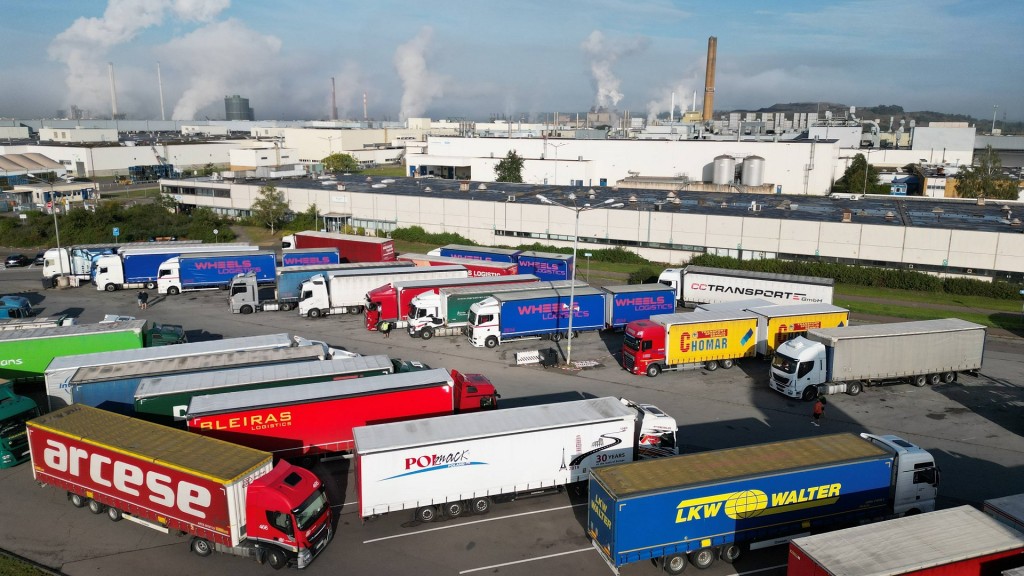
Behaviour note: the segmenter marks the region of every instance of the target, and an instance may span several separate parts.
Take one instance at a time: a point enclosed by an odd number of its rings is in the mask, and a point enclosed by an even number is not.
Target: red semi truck
[[[244,391],[194,397],[190,403],[186,418],[189,430],[199,434],[274,453],[277,458],[309,458],[331,453],[351,451],[353,447],[353,428],[372,424],[407,420],[497,408],[498,395],[493,385],[485,376],[441,369],[433,369],[391,375],[361,378],[339,387],[336,382],[315,383],[276,389]]]
[[[477,259],[412,253],[404,253],[397,256],[397,260],[410,262],[417,266],[461,265],[466,267],[470,277],[505,276],[518,274],[518,267],[516,263],[481,260]]]
[[[335,248],[339,249],[340,262],[344,263],[357,262],[383,262],[396,260],[393,239],[325,232],[309,231],[304,231],[282,237],[282,249]]]
[[[472,286],[476,287],[494,285],[518,284],[538,282],[539,278],[533,275],[513,275],[511,276],[498,276],[455,278],[390,282],[368,292],[365,308],[365,325],[368,330],[377,330],[379,323],[385,320],[394,323],[395,328],[404,328],[407,324],[407,318],[410,312],[413,298],[428,292],[436,294],[442,288],[448,288]]]
[[[68,500],[76,507],[87,507],[95,514],[105,513],[112,521],[127,519],[166,533],[176,531],[191,535],[190,550],[205,557],[215,550],[256,559],[278,569],[290,564],[304,569],[332,538],[331,510],[323,484],[312,472],[283,462],[273,466],[272,454],[75,403],[27,422],[27,426],[34,480],[67,491]]]

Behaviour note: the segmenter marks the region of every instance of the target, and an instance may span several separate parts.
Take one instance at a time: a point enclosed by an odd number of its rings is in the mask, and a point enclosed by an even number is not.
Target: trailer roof
[[[215,248],[211,247],[210,251],[204,252],[184,253],[179,256],[179,263],[181,259],[190,259],[216,257],[229,255],[233,257],[250,256],[264,255],[268,254],[276,256],[276,252],[272,250],[262,250],[258,249],[237,251],[219,251]]]
[[[571,286],[562,288],[543,290],[535,290],[527,288],[523,293],[514,291],[496,294],[492,296],[499,301],[511,301],[527,299],[545,298],[558,296],[559,297],[568,297],[572,295],[576,297],[587,295],[603,295],[605,292],[598,288],[590,287],[575,288],[573,291],[570,291]]]
[[[834,343],[835,341],[862,338],[870,338],[880,336],[890,336],[945,332],[956,332],[975,329],[986,330],[985,326],[956,318],[878,324],[872,324],[834,328],[823,328],[809,330],[806,335],[808,339],[820,342]]]
[[[353,430],[357,453],[366,454],[404,449],[412,447],[561,428],[567,428],[587,423],[617,420],[636,416],[635,410],[624,405],[615,398],[608,397],[567,402],[437,417],[360,427]]]
[[[404,289],[435,286],[438,282],[443,282],[452,286],[485,286],[489,284],[508,283],[522,283],[529,284],[531,279],[535,281],[540,280],[535,275],[529,274],[517,274],[515,275],[487,276],[473,276],[462,278],[434,279],[418,280],[397,280],[391,283],[397,288],[400,287]],[[439,267],[421,267],[422,270],[430,270]]]
[[[484,293],[488,295],[499,293],[526,290],[548,290],[564,288],[567,289],[572,285],[573,281],[563,280],[558,281],[541,281],[510,285],[473,286],[451,287],[443,287],[439,289],[439,293],[451,295],[473,294]],[[576,288],[588,287],[588,283],[578,280],[575,283]]]
[[[284,347],[291,345],[292,337],[286,333],[186,343],[146,348],[55,357],[47,367],[46,372],[78,367],[130,362],[142,362],[165,358],[221,352],[245,348],[279,346]]]
[[[386,266],[369,267],[358,269],[332,271],[327,274],[328,278],[342,277],[374,275],[387,273],[400,275],[405,274],[420,273],[426,270],[437,271],[456,271],[465,270],[465,267],[461,265],[446,265],[430,267],[406,266]]]
[[[650,321],[667,326],[675,324],[689,324],[722,321],[750,319],[755,319],[755,314],[741,309],[720,309],[716,310],[704,310],[698,311],[667,314],[651,315]]]
[[[477,265],[483,265],[498,268],[510,268],[518,266],[513,262],[489,261],[453,256],[444,256],[413,253],[403,253],[396,256],[397,259],[422,260],[452,264],[464,265],[470,263]]]
[[[573,255],[571,254],[554,253],[535,251],[523,251],[519,252],[518,256],[523,257],[523,256],[527,257],[544,258],[548,259],[568,261],[573,259]]]
[[[746,299],[722,302],[699,304],[693,311],[747,310],[775,305],[772,301],[759,298]]]
[[[690,265],[683,268],[683,275],[690,273],[709,274],[724,276],[765,280],[789,282],[797,282],[807,284],[812,284],[826,286],[834,286],[834,279],[825,277],[821,277],[772,273],[718,268]]]
[[[716,483],[767,474],[787,472],[813,466],[818,467],[872,459],[888,455],[885,450],[853,434],[844,433],[760,444],[597,468],[593,473],[612,494],[622,498],[660,490]]]
[[[152,375],[195,372],[205,370],[227,369],[235,366],[284,362],[302,359],[314,360],[323,355],[323,349],[318,344],[288,347],[234,350],[234,351],[197,355],[169,357],[142,362],[132,362],[80,367],[68,382],[72,385]]]
[[[335,246],[331,246],[327,247],[303,248],[292,248],[282,249],[282,255],[291,254],[318,253],[320,252],[329,251],[339,252],[339,248]]]
[[[339,240],[356,241],[364,243],[381,244],[392,242],[392,239],[369,236],[342,234],[330,232],[308,231],[294,233],[297,236],[301,236],[336,239]]]
[[[802,550],[833,576],[891,576],[940,566],[985,555],[1002,552],[1024,547],[1024,536],[968,505],[953,508],[794,539],[793,544]]]
[[[495,248],[466,245],[448,244],[440,248],[442,249],[446,249],[468,251],[494,254],[515,255],[522,253],[523,252],[517,249]]]
[[[336,376],[359,371],[388,368],[393,370],[393,365],[382,356],[359,356],[350,358],[312,361],[228,369],[198,373],[149,377],[141,380],[135,393],[136,398],[153,397],[188,392],[214,391],[219,388],[284,380],[321,377],[326,381],[331,380]]]
[[[222,483],[230,482],[244,476],[273,458],[269,453],[154,423],[79,404],[74,404],[31,420],[31,424],[91,444],[107,447],[162,465],[176,468],[190,474],[197,474]]]
[[[67,326],[56,326],[0,331],[0,342],[9,341],[31,340],[67,336],[73,336],[89,334],[117,332],[132,330],[140,331],[146,326],[147,320],[134,320],[108,323],[82,324]]]
[[[197,244],[177,246],[171,245],[155,245],[151,247],[134,247],[119,250],[117,254],[123,257],[136,255],[178,253],[193,253],[203,251],[219,250],[230,251],[258,250],[258,247],[245,243],[221,243],[215,248],[208,245]]]
[[[984,508],[989,511],[997,514],[1017,524],[1024,525],[1024,494],[1017,494],[1015,495],[986,500],[984,503]]]
[[[674,289],[670,286],[659,283],[649,283],[645,284],[620,285],[612,286],[603,286],[602,289],[612,294],[625,293],[656,292],[666,291],[670,291],[674,293]]]
[[[444,382],[450,386],[454,384],[450,373],[443,368],[360,378],[352,380],[347,380],[340,387],[337,381],[322,382],[284,387],[223,393],[192,397],[186,414],[188,418],[252,409],[322,401],[338,398],[370,395],[386,390],[390,391],[428,386],[436,386]]]
[[[752,313],[767,317],[773,317],[794,316],[812,314],[840,313],[849,312],[849,310],[827,303],[804,303],[800,304],[769,305],[760,307],[749,307],[745,309]]]
[[[326,272],[330,273],[341,270],[356,270],[370,268],[403,268],[414,267],[414,263],[403,261],[394,261],[390,262],[370,262],[348,263],[304,265],[284,267],[277,269],[277,276],[294,273],[313,272]],[[321,249],[308,249],[312,251],[323,250]],[[283,252],[291,252],[291,250],[287,250]]]

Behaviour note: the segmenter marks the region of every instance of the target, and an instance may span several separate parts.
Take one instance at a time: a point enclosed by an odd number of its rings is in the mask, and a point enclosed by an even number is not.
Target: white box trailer
[[[666,269],[659,277],[659,282],[677,287],[677,296],[681,304],[686,307],[754,298],[763,298],[775,304],[820,303],[833,303],[834,279],[828,278],[759,272],[696,266],[681,268]]]
[[[367,297],[367,293],[374,289],[395,281],[426,280],[469,277],[467,269],[462,266],[446,266],[425,267],[401,267],[371,268],[337,271],[315,276],[302,283],[298,308],[299,315],[313,318],[340,313],[358,314],[363,312]]]

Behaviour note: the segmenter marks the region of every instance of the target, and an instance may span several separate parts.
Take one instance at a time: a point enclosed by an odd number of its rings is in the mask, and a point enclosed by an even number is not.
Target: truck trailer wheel
[[[687,565],[687,560],[685,555],[681,554],[666,556],[663,562],[663,568],[665,572],[671,575],[677,575],[683,573]]]
[[[911,382],[915,387],[922,387],[926,385],[927,381],[927,377],[923,375],[920,375],[912,377]]]
[[[154,290],[158,287],[157,286],[156,282],[149,281],[151,282],[146,282],[144,285],[146,289],[150,290]]]
[[[77,508],[83,508],[86,504],[86,499],[79,494],[71,493],[69,492],[67,495],[68,499],[73,506]]]
[[[435,520],[437,516],[437,509],[433,506],[426,506],[419,508],[416,512],[416,519],[423,523],[427,523],[431,522]]]
[[[950,384],[956,381],[956,372],[947,372],[942,374],[942,379],[943,383]]]
[[[432,338],[434,334],[432,328],[426,327],[421,330],[420,334],[420,338],[424,340],[428,340]]]
[[[731,544],[727,544],[720,547],[720,557],[722,561],[730,564],[737,560],[742,555],[742,548],[737,544],[733,543]]]
[[[485,347],[490,348],[495,348],[498,344],[498,338],[494,336],[490,336],[485,339]]]
[[[848,395],[855,396],[861,393],[863,386],[861,382],[856,381],[852,382],[848,382],[846,392]]]
[[[122,518],[122,512],[118,509],[114,507],[107,507],[106,512],[109,519],[114,522],[119,522]]]
[[[716,371],[718,369],[719,365],[717,361],[710,361],[705,363],[705,369],[710,372]]]
[[[809,386],[804,389],[802,396],[802,401],[808,402],[814,400],[818,397],[819,393],[817,386]]]
[[[940,374],[931,374],[927,376],[927,381],[929,385],[935,385],[940,384],[942,380]]]
[[[284,551],[277,548],[269,548],[266,553],[266,561],[273,569],[278,570],[287,566],[288,562],[288,558]]]
[[[190,548],[192,552],[201,557],[207,557],[212,553],[213,549],[209,541],[202,538],[194,537],[190,543]]]
[[[554,342],[559,342],[562,338],[562,334],[559,332],[554,332],[550,334],[549,339]]]
[[[90,499],[88,502],[88,507],[90,512],[94,514],[102,514],[105,510],[105,506],[101,503],[95,500]]]
[[[661,369],[660,365],[656,364],[650,364],[646,370],[646,375],[652,378],[657,377],[661,373]]]
[[[244,315],[253,313],[253,308],[252,306],[247,304],[240,307],[239,312]]]
[[[490,505],[490,501],[486,498],[477,498],[471,501],[471,505],[472,509],[475,514],[485,514],[489,511]]]
[[[308,317],[315,319],[320,317],[322,312],[318,309],[314,308],[310,309],[308,313]]]
[[[179,288],[172,286],[168,288],[167,293],[170,295],[175,296],[173,295],[178,295],[180,292]]]
[[[348,313],[352,315],[356,315],[361,314],[363,310],[361,306],[353,306],[348,308]]]
[[[717,556],[715,548],[703,548],[689,554],[689,560],[695,567],[702,570],[711,567],[714,563]]]
[[[116,291],[116,287],[113,283],[109,283],[104,286],[105,291],[110,292],[112,292]]]
[[[734,359],[726,359],[724,360],[720,360],[719,363],[722,369],[728,369],[732,368],[735,364],[735,363]]]
[[[453,502],[445,503],[444,509],[447,516],[452,518],[456,518],[460,516],[464,513],[465,509],[464,503],[461,501],[457,501]]]

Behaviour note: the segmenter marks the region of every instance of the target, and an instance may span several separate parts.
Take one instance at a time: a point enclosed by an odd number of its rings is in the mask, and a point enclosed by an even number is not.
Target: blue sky
[[[715,110],[752,109],[788,102],[832,102],[858,106],[897,104],[909,111],[928,110],[967,114],[991,121],[994,109],[999,120],[1024,120],[1024,9],[1018,0],[936,0],[734,1],[730,2],[591,0],[491,2],[484,1],[306,0],[299,2],[259,0],[11,0],[3,2],[0,117],[50,117],[73,104],[101,116],[112,111],[107,66],[113,62],[119,111],[131,118],[160,118],[159,61],[167,119],[224,118],[223,96],[236,93],[249,98],[258,119],[320,119],[329,116],[330,78],[335,77],[340,117],[362,118],[365,92],[369,118],[395,120],[411,116],[485,118],[492,116],[584,111],[599,104],[641,115],[667,111],[674,91],[678,109],[691,106],[695,90],[701,107],[708,36],[718,37]]]

